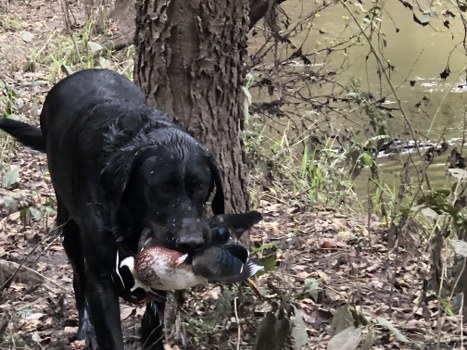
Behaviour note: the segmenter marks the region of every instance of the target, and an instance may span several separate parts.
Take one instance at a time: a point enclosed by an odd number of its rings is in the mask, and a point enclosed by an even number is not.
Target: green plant
[[[17,109],[15,102],[19,95],[18,94],[13,87],[12,87],[5,82],[0,79],[0,118],[14,118],[16,117],[15,113]]]
[[[15,32],[20,30],[22,26],[22,23],[18,20],[17,19],[4,16],[3,15],[0,19],[0,33],[4,31],[11,31]]]
[[[266,132],[267,126],[260,123],[259,118],[254,115],[250,117],[244,135],[244,142],[249,162],[255,165],[265,173],[267,178],[271,180],[278,193],[306,203],[314,204],[318,203],[325,204],[333,203],[339,205],[351,199],[355,199],[351,174],[346,163],[347,153],[338,147],[334,138],[329,138],[322,142],[323,146],[319,149],[311,146],[309,138],[305,137],[291,144],[289,140],[289,135],[292,131],[289,123],[280,135],[276,133]]]

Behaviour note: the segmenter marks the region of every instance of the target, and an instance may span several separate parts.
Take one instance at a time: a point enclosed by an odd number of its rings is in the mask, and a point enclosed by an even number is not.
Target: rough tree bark
[[[135,80],[155,106],[168,114],[176,122],[192,134],[213,152],[221,167],[223,174],[227,211],[242,211],[248,208],[248,197],[245,179],[246,169],[242,144],[243,116],[242,108],[244,99],[242,88],[244,81],[243,61],[246,55],[246,48],[248,25],[249,0],[137,0],[135,41],[136,47]]]
[[[114,7],[109,16],[112,19],[117,22],[117,25],[120,31],[114,36],[107,39],[102,43],[105,48],[109,49],[119,50],[124,48],[133,43],[133,40],[135,32],[135,0],[116,0]],[[250,0],[249,21],[249,30],[261,19],[266,16],[269,16],[270,12],[274,12],[277,6],[284,2],[286,0]]]

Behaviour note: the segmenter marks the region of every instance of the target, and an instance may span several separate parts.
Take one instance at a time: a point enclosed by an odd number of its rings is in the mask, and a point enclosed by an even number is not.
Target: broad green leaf
[[[272,249],[277,250],[278,248],[277,244],[275,243],[268,243],[264,244],[259,247],[252,250],[251,253],[253,255],[258,253],[263,252],[266,250]]]
[[[276,267],[277,263],[277,255],[278,254],[274,253],[273,254],[266,256],[262,258],[258,259],[259,263],[264,266],[264,270],[263,270],[258,273],[264,273],[269,271]]]
[[[372,350],[373,348],[373,333],[372,328],[369,328],[367,333],[363,340],[361,347],[362,350]]]
[[[354,324],[354,320],[353,315],[349,308],[349,306],[345,305],[337,309],[337,310],[335,314],[331,323],[330,332],[331,335],[333,336],[348,328],[352,326],[353,328]]]
[[[318,294],[321,289],[321,281],[317,279],[309,278],[310,279],[305,279],[305,281],[304,283],[306,292],[316,301],[318,298]]]
[[[301,310],[293,306],[294,310],[294,315],[291,320],[292,320],[292,331],[291,335],[293,340],[294,350],[299,350],[308,343],[308,336],[306,326],[301,313]]]
[[[449,174],[459,180],[463,181],[467,180],[467,170],[458,168],[452,168],[448,169]]]
[[[287,338],[290,334],[290,321],[286,312],[282,308],[276,313],[272,312],[268,312],[259,325],[254,347],[253,350],[268,350],[283,349]]]
[[[89,48],[92,53],[96,53],[100,51],[102,51],[103,47],[99,43],[91,41],[88,41],[87,44]]]
[[[32,335],[32,340],[37,343],[40,343],[42,340],[38,332],[34,332]]]
[[[3,182],[3,187],[8,188],[9,188],[18,181],[19,177],[19,171],[18,167],[11,167],[10,170],[9,170],[4,174],[2,184]]]
[[[273,343],[275,336],[275,332],[274,328],[276,320],[275,314],[269,311],[262,320],[259,325],[257,333],[257,336],[255,340],[254,350],[266,350],[274,347]]]
[[[343,330],[332,337],[328,343],[327,350],[356,350],[361,340],[362,332],[362,327],[356,328],[352,326]]]
[[[426,26],[430,22],[431,18],[432,18],[430,13],[424,13],[418,16],[417,17],[414,13],[413,15],[414,21],[421,25]]]
[[[424,207],[426,208],[421,209],[421,211],[420,211],[425,217],[430,218],[435,220],[438,219],[439,215],[432,209],[428,207]]]
[[[42,214],[41,210],[35,207],[30,207],[29,210],[33,218],[37,221],[38,221],[42,218]]]
[[[99,66],[102,68],[111,69],[112,67],[112,61],[101,56],[100,58],[99,56]]]
[[[467,257],[467,242],[460,240],[454,239],[450,239],[449,241],[453,247],[457,255],[460,255],[464,257]]]
[[[25,306],[21,308],[15,313],[20,317],[22,318],[26,318],[29,315],[33,313],[33,311],[31,307],[29,306]]]
[[[4,196],[3,199],[3,205],[9,209],[13,211],[17,209],[18,207],[18,201],[15,199],[9,196]]]
[[[395,336],[400,342],[407,343],[409,342],[409,339],[400,332],[391,322],[386,319],[382,317],[378,317],[377,320],[380,325],[386,328],[395,335]]]
[[[368,152],[363,152],[361,156],[362,161],[365,166],[371,166],[373,164],[373,160],[371,156]]]
[[[20,31],[19,33],[22,40],[26,42],[30,42],[32,41],[34,36],[31,32],[25,31]]]
[[[71,67],[70,67],[66,65],[61,65],[61,71],[67,75],[68,76],[74,73]]]

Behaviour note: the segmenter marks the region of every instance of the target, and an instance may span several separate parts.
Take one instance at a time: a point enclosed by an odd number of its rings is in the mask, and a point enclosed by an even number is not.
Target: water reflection
[[[398,1],[386,1],[382,13],[383,19],[379,38],[384,39],[383,59],[387,64],[394,67],[390,73],[392,84],[396,87],[397,97],[401,102],[410,122],[417,133],[417,138],[435,143],[444,139],[452,145],[462,139],[467,109],[467,85],[466,81],[467,59],[463,45],[464,29],[461,20],[439,13],[431,18],[428,26],[422,26],[414,22],[413,14]],[[398,107],[395,103],[396,96],[392,95],[387,84],[378,72],[375,60],[370,53],[366,42],[356,42],[344,51],[339,51],[328,57],[326,52],[317,55],[313,64],[307,68],[300,59],[295,60],[296,66],[312,71],[325,63],[325,70],[340,72],[334,79],[344,86],[349,86],[351,81],[359,81],[361,91],[374,91],[375,95],[386,97],[385,106]],[[303,52],[317,52],[328,46],[355,36],[359,31],[346,9],[337,3],[321,11],[312,21],[309,28],[293,39],[295,46],[302,47]],[[346,114],[346,120],[339,115],[331,115],[327,116],[336,132],[361,128],[364,134],[369,119],[356,111]],[[318,6],[314,1],[287,0],[282,6],[292,22],[297,21],[306,16]],[[406,121],[395,111],[388,125],[390,136],[409,140]],[[447,182],[443,165],[446,159],[439,158],[431,168],[432,186],[446,186]],[[380,163],[390,179],[394,178],[400,170],[400,160],[385,158]],[[263,90],[253,91],[254,100],[274,100],[282,92],[275,91],[272,95]],[[315,86],[310,95],[326,94],[328,87]],[[313,109],[303,103],[300,107],[303,115],[313,113]],[[372,44],[378,47],[383,40],[378,41],[374,32]],[[260,39],[254,38],[249,45],[254,47],[260,43]],[[362,11],[353,13],[362,21],[363,16]],[[428,9],[430,1],[418,3]],[[369,8],[370,2],[364,0],[363,5]],[[443,8],[433,9],[440,12],[445,9],[446,3]],[[449,30],[446,26],[445,20],[449,20]],[[291,52],[282,52],[285,58]],[[363,179],[359,187],[365,184],[367,180]]]

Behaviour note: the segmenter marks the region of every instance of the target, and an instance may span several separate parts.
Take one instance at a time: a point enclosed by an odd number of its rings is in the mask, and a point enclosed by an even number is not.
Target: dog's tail
[[[0,119],[0,129],[1,129],[11,135],[24,145],[31,148],[42,152],[46,152],[46,142],[40,128],[35,127],[26,123],[6,118],[2,118],[4,119]]]

